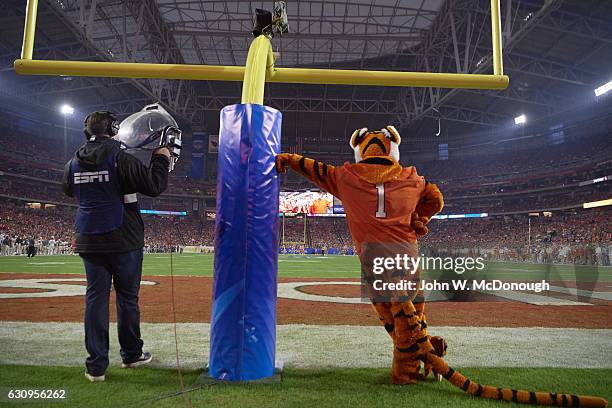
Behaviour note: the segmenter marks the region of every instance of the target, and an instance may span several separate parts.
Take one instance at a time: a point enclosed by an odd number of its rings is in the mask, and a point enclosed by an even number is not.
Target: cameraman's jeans
[[[140,332],[140,314],[138,302],[142,267],[143,253],[142,249],[123,253],[101,254],[81,254],[85,267],[87,279],[85,322],[85,343],[89,356],[86,360],[87,372],[92,375],[99,376],[104,374],[109,364],[109,299],[112,282],[114,287],[116,295],[118,338],[121,347],[120,352],[123,362],[128,363],[134,362],[141,356],[143,344]]]

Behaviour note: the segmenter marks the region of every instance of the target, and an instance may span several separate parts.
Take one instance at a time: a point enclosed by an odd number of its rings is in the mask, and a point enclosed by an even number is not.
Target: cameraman
[[[170,152],[166,147],[153,151],[148,168],[137,159],[122,150],[120,142],[111,138],[118,133],[119,123],[110,112],[92,112],[85,120],[85,134],[88,140],[65,166],[62,184],[65,194],[76,197],[79,203],[75,223],[75,250],[83,260],[87,277],[85,320],[85,343],[88,354],[85,377],[93,382],[104,381],[106,370],[109,364],[109,299],[112,282],[115,288],[116,296],[118,337],[121,348],[122,367],[129,368],[149,363],[152,359],[151,353],[143,351],[143,343],[140,332],[140,314],[138,302],[142,267],[144,239],[144,227],[135,193],[140,193],[153,197],[160,195],[167,187],[170,159]]]

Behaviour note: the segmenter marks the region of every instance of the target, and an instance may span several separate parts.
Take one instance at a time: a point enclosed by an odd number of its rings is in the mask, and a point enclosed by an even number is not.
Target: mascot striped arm
[[[424,178],[418,175],[414,166],[402,167],[399,163],[399,146],[402,138],[393,126],[388,126],[378,131],[370,131],[366,128],[356,130],[351,136],[350,145],[354,151],[355,163],[347,163],[337,167],[295,154],[280,153],[276,158],[277,171],[284,173],[288,167],[342,201],[356,250],[363,264],[362,248],[371,243],[396,243],[417,244],[417,236],[427,235],[429,219],[443,209],[443,197],[436,185],[426,182]],[[530,404],[561,406],[607,407],[607,400],[596,397],[518,390],[481,385],[468,379],[457,371],[450,368],[443,358],[447,347],[444,338],[428,335],[422,293],[416,293],[411,300],[399,302],[373,302],[373,306],[393,342],[393,357],[391,373],[391,381],[396,384],[415,384],[432,371],[472,396]],[[425,374],[421,374],[421,363],[424,364]]]

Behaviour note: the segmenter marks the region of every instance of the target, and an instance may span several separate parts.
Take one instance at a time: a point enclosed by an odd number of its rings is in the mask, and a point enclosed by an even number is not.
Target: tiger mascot
[[[417,237],[427,234],[429,219],[443,209],[443,196],[436,185],[425,181],[424,177],[418,175],[414,167],[402,167],[399,163],[399,146],[402,138],[393,126],[388,126],[378,131],[370,131],[366,128],[355,130],[350,139],[350,146],[354,151],[355,163],[346,163],[339,168],[295,154],[282,153],[276,156],[276,166],[279,173],[285,173],[287,166],[342,201],[346,214],[348,224],[360,261],[364,264],[362,247],[372,242],[417,244]],[[373,302],[373,306],[394,344],[391,379],[393,384],[414,384],[428,375],[431,371],[471,395],[520,403],[557,406],[607,407],[607,400],[596,397],[524,391],[478,384],[448,366],[443,358],[447,345],[442,337],[428,336],[422,293],[416,292],[407,301]],[[426,372],[421,375],[421,362]]]

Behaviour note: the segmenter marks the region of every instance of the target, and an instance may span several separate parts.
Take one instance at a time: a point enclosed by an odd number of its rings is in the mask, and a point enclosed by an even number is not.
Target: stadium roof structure
[[[612,2],[603,0],[501,0],[505,73],[510,76],[510,87],[504,91],[328,85],[267,84],[265,103],[284,112],[284,146],[346,144],[346,136],[357,126],[379,127],[389,123],[403,127],[404,139],[435,139],[439,118],[448,136],[508,125],[519,112],[531,117],[543,117],[566,109],[593,95],[594,88],[612,79]],[[485,0],[308,0],[287,2],[290,32],[273,40],[274,51],[279,53],[276,66],[468,73],[491,73],[490,1]],[[244,65],[251,35],[254,8],[272,8],[272,1],[119,0],[40,0],[34,55],[39,59],[54,59],[232,65]],[[20,77],[10,69],[21,48],[25,6],[23,0],[5,0],[1,3],[0,48],[0,93],[45,106],[57,105],[59,100],[68,100],[81,111],[105,108],[124,116],[157,99],[172,111],[193,123],[194,128],[216,133],[220,108],[240,101],[241,83],[233,82],[68,77]]]

